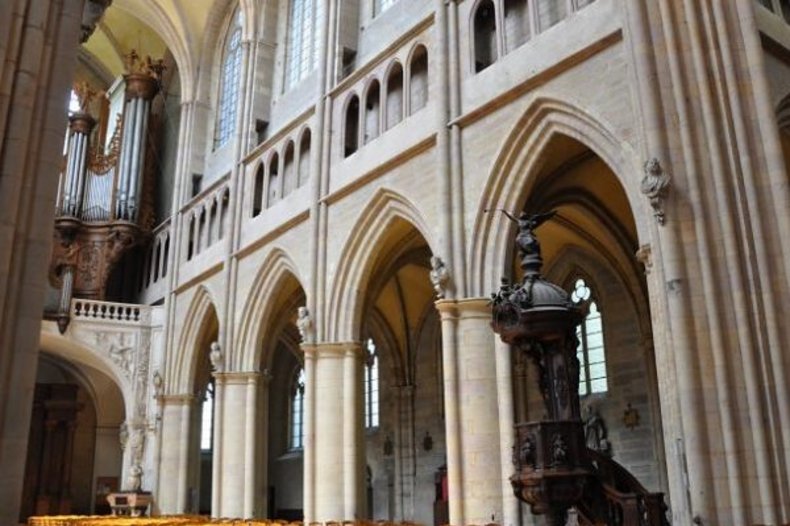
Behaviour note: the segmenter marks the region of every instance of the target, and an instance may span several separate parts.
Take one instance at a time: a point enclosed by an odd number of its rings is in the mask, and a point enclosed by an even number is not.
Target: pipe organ
[[[124,91],[123,113],[118,115],[112,138],[106,148],[96,137],[97,120],[90,114],[90,106],[97,93],[84,85],[76,86],[80,109],[70,115],[64,166],[60,179],[55,222],[55,241],[49,279],[62,293],[57,319],[62,332],[68,324],[68,307],[72,295],[92,299],[104,299],[108,280],[113,268],[130,249],[142,243],[148,238],[154,225],[153,198],[154,175],[151,113],[152,103],[160,88],[161,77],[164,67],[161,60],[142,59],[133,50],[126,58],[127,73],[123,75]]]

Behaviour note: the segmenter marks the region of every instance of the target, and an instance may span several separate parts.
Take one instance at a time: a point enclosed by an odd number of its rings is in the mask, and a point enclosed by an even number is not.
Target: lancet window
[[[379,418],[380,414],[379,409],[379,362],[377,349],[373,340],[369,338],[366,343],[365,354],[364,384],[365,394],[365,428],[374,428],[379,426]]]
[[[288,89],[294,86],[303,79],[316,67],[318,51],[320,47],[320,36],[319,25],[323,19],[324,1],[320,0],[291,0],[289,8],[287,41],[286,46],[286,63],[285,88]]]
[[[237,9],[226,37],[225,46],[221,68],[220,88],[215,139],[215,149],[224,146],[232,136],[236,126],[239,84],[239,79],[241,67],[242,49],[241,43],[242,35],[242,28],[241,11]]]
[[[583,309],[585,316],[582,322],[577,328],[577,336],[578,340],[577,355],[580,366],[580,379],[579,392],[581,396],[596,393],[602,393],[608,390],[604,339],[602,317],[592,291],[584,279],[578,278],[571,293],[571,300]]]
[[[291,393],[290,421],[289,440],[289,448],[293,450],[302,449],[304,445],[304,409],[305,387],[304,369],[300,368],[296,374],[294,380]]]
[[[215,387],[213,379],[207,385],[202,403],[201,420],[200,449],[203,451],[208,451],[212,449],[213,439],[213,424],[214,402],[214,393]]]

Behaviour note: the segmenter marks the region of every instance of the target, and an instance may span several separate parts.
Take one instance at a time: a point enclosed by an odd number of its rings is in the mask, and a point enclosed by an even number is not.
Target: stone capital
[[[339,343],[326,343],[316,344],[314,347],[314,356],[318,358],[341,358],[347,356],[352,356],[358,358],[362,357],[363,353],[363,347],[361,342],[343,342]]]
[[[225,385],[246,385],[250,383],[257,383],[262,374],[256,371],[227,371],[225,372],[218,372],[212,373],[215,379]]]
[[[166,395],[161,395],[159,398],[163,406],[166,405],[185,405],[190,404],[194,402],[196,397],[192,394],[170,394]]]
[[[491,318],[491,311],[490,300],[487,298],[465,298],[456,300],[448,299],[436,300],[435,305],[440,314],[442,319],[455,318]]]

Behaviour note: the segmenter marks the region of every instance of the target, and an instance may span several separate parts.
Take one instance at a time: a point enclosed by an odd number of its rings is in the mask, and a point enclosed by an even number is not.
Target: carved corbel
[[[653,260],[652,249],[650,244],[644,244],[636,251],[635,256],[637,260],[643,265],[644,269],[645,275],[649,275],[651,273],[653,265]]]
[[[105,11],[113,1],[111,0],[89,0],[84,4],[81,24],[80,43],[85,43],[90,37],[94,31]]]
[[[657,158],[652,158],[644,163],[644,170],[645,174],[641,183],[641,190],[644,195],[648,197],[655,218],[659,225],[665,225],[665,218],[664,203],[670,187],[671,179],[669,175],[663,169]]]

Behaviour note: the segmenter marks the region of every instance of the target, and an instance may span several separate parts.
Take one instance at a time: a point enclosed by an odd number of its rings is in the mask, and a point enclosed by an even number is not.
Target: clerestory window
[[[320,47],[320,36],[319,25],[323,19],[324,0],[291,0],[289,7],[288,20],[288,28],[286,46],[286,61],[285,90],[289,89],[294,86],[307,76],[317,66],[317,58]]]
[[[224,146],[235,132],[238,101],[239,83],[242,53],[242,26],[241,11],[237,9],[234,15],[226,37],[221,70],[219,93],[219,103],[217,109],[217,120],[214,145],[215,149]]]

